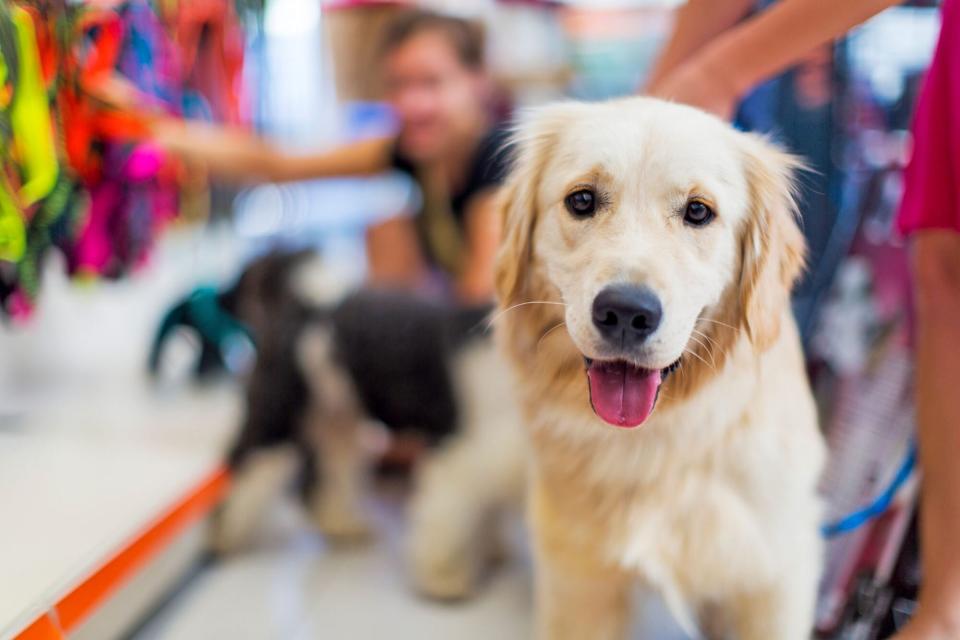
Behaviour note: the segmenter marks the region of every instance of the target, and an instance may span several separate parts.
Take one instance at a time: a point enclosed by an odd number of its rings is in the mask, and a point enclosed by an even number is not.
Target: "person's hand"
[[[740,94],[734,83],[723,71],[713,68],[709,62],[699,56],[682,64],[646,89],[646,93],[653,96],[686,104],[705,110],[727,120],[732,119]]]
[[[935,625],[928,625],[919,621],[908,623],[908,626],[890,639],[893,640],[954,640],[958,637],[957,633],[948,631],[942,627]]]
[[[181,156],[188,155],[196,150],[198,145],[203,145],[203,136],[197,136],[188,123],[180,119],[168,117],[166,118],[155,118],[151,124],[151,137],[153,142],[169,153]]]
[[[952,626],[933,614],[928,615],[921,609],[905,628],[894,636],[890,640],[954,640],[960,637],[960,628]]]
[[[168,118],[156,118],[151,125],[151,133],[152,141],[168,152],[181,156],[189,160],[203,161],[209,158],[229,157],[238,154],[248,154],[256,150],[261,143],[247,132],[231,129],[223,126],[199,121]]]
[[[170,118],[157,118],[151,124],[151,141],[164,151],[175,156],[192,170],[205,171],[222,179],[242,181],[253,180],[279,180],[277,169],[286,159],[264,140],[249,132],[243,130],[205,122]]]

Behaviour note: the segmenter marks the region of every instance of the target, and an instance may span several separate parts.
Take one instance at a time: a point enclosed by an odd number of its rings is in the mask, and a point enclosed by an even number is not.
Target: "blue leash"
[[[910,476],[916,464],[917,452],[917,445],[914,440],[910,445],[904,459],[887,488],[868,505],[847,515],[840,519],[822,526],[821,532],[824,537],[832,537],[853,531],[886,512],[889,508],[896,494]]]

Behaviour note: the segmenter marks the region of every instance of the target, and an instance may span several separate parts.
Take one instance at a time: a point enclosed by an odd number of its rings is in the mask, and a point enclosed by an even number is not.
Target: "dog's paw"
[[[321,509],[315,514],[314,521],[317,528],[333,545],[351,545],[369,542],[373,537],[373,530],[370,524],[362,514],[328,509]]]
[[[478,575],[478,562],[475,555],[465,550],[443,549],[442,545],[432,544],[424,539],[409,546],[408,555],[408,564],[413,584],[417,591],[423,595],[433,599],[451,601],[466,599],[472,595],[476,586]]]
[[[254,526],[248,522],[240,522],[235,518],[231,518],[221,510],[214,515],[206,532],[208,549],[217,556],[224,556],[233,555],[248,550],[252,545]]]
[[[438,562],[431,564],[426,563],[413,565],[412,574],[413,583],[417,591],[423,595],[432,599],[450,601],[464,600],[472,595],[475,587],[475,571],[466,562]]]

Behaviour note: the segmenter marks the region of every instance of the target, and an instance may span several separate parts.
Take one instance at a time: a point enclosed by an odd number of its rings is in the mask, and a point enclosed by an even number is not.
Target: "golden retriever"
[[[789,640],[809,637],[821,562],[820,505],[815,491],[825,454],[789,301],[790,288],[802,269],[805,249],[792,192],[792,174],[799,162],[758,137],[743,133],[696,109],[648,98],[633,98],[595,104],[561,103],[534,110],[517,128],[515,165],[502,194],[504,235],[495,273],[500,306],[499,339],[513,362],[534,448],[528,502],[536,556],[537,630],[541,639],[623,638],[630,620],[630,589],[636,580],[660,592],[678,619],[712,637],[764,640]]]

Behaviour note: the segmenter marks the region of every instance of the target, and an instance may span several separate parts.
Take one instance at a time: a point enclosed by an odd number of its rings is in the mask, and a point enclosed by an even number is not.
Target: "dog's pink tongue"
[[[657,370],[649,370],[637,368],[624,362],[604,362],[594,361],[588,367],[587,374],[589,383],[591,404],[596,414],[607,423],[622,427],[635,427],[644,422],[652,412],[661,380],[661,372]]]

